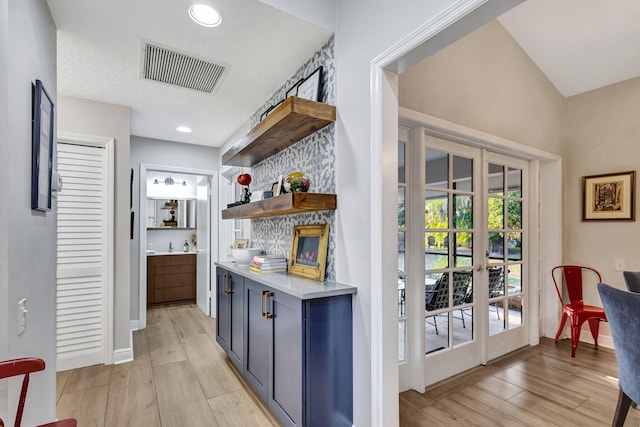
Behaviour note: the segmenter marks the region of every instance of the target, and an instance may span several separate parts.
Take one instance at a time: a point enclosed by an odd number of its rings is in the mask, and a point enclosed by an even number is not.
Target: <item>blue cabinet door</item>
[[[269,351],[271,372],[269,378],[269,399],[268,406],[285,426],[302,426],[303,387],[302,374],[303,367],[302,342],[303,325],[302,312],[302,300],[278,291],[271,290],[271,295],[268,300],[268,312],[270,316],[270,347]]]
[[[228,294],[229,302],[229,320],[230,324],[228,356],[241,373],[243,369],[244,345],[244,280],[242,276],[232,274],[229,286],[231,292]]]
[[[216,340],[221,347],[227,352],[229,351],[230,329],[230,305],[227,291],[229,281],[231,276],[227,270],[218,267],[216,270],[216,326]]]
[[[264,402],[268,402],[269,361],[270,321],[264,316],[265,310],[265,296],[263,292],[267,291],[267,287],[245,278],[244,288],[245,318],[246,323],[245,332],[245,350],[244,373],[245,379]]]

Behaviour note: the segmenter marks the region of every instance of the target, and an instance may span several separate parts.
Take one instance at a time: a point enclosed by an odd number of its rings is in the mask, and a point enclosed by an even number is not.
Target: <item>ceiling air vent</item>
[[[174,50],[142,41],[143,51],[141,69],[142,78],[163,83],[208,93],[212,93],[222,78],[227,67]]]

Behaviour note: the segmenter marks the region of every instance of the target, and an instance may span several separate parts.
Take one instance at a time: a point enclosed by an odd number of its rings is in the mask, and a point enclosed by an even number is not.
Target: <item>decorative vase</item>
[[[284,179],[283,186],[286,192],[306,192],[309,190],[311,182],[308,176],[301,172],[293,172]]]

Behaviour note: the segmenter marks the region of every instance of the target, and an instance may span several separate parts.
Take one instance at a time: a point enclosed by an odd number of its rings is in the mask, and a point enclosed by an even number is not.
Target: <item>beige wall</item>
[[[399,77],[399,102],[401,106],[437,117],[516,142],[561,155],[561,147],[565,139],[566,101],[506,31],[498,21],[493,21],[411,68]]]
[[[622,274],[614,270],[614,258],[624,258],[627,270],[640,270],[640,247],[636,244],[639,227],[636,222],[581,222],[581,176],[636,170],[640,156],[640,146],[637,142],[640,126],[637,114],[640,109],[640,77],[566,99],[562,97],[541,72],[497,21],[493,21],[400,75],[399,96],[401,106],[563,156],[563,263],[591,265],[602,273],[604,281],[624,289]],[[602,304],[594,287],[585,289],[584,297],[587,304]],[[612,345],[608,328],[605,324],[601,329],[600,342],[604,345]],[[592,341],[586,327],[581,340]]]
[[[604,281],[619,288],[625,288],[622,273],[614,270],[614,258],[625,259],[627,270],[640,270],[640,248],[638,241],[640,226],[637,222],[581,222],[582,191],[581,176],[630,171],[639,169],[640,145],[637,140],[640,133],[640,121],[637,116],[640,109],[640,77],[627,81],[568,98],[569,116],[568,122],[569,138],[565,151],[564,190],[564,238],[563,249],[565,262],[592,266],[601,272]],[[588,289],[584,295],[586,303],[601,304],[596,289]],[[603,324],[602,334],[608,335],[608,327]],[[583,333],[583,339],[589,339],[589,333]]]
[[[130,111],[128,107],[63,96],[59,96],[57,109],[58,113],[58,133],[69,133],[114,138],[115,142],[115,237],[114,261],[115,265],[114,284],[114,351],[130,348],[129,335],[130,265],[130,209],[129,204],[130,160]]]

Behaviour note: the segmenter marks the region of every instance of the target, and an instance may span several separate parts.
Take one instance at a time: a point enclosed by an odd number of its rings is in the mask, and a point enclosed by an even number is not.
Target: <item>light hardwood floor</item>
[[[237,426],[279,426],[278,422],[243,384],[229,364],[223,351],[215,342],[215,319],[208,318],[194,305],[171,305],[147,311],[147,329],[134,332],[134,361],[117,365],[96,366],[61,372],[57,376],[57,418],[77,418],[79,427],[100,426],[164,427]]]
[[[280,425],[250,391],[242,383],[215,341],[215,320],[204,316],[195,305],[177,305],[149,310],[147,330],[134,332],[134,361],[118,365],[96,366],[58,373],[57,414],[59,418],[75,417],[80,427],[97,426],[173,426],[188,427],[211,426],[275,426]],[[429,388],[425,394],[409,391],[400,394],[400,425],[404,427],[443,426],[610,426],[617,397],[617,368],[613,351],[580,343],[575,359],[570,357],[570,341],[565,340],[556,345],[552,340],[544,339],[540,345],[515,352],[484,367],[480,367]],[[625,426],[640,426],[640,410],[631,409]]]
[[[610,426],[615,408],[618,392],[617,381],[617,368],[614,351],[607,349],[595,349],[592,345],[580,343],[575,358],[570,358],[570,340],[563,340],[556,344],[551,339],[543,338],[540,345],[520,350],[493,362],[428,388],[424,395],[414,391],[407,391],[400,394],[400,426],[442,426]],[[640,426],[640,410],[630,409],[625,426]]]

